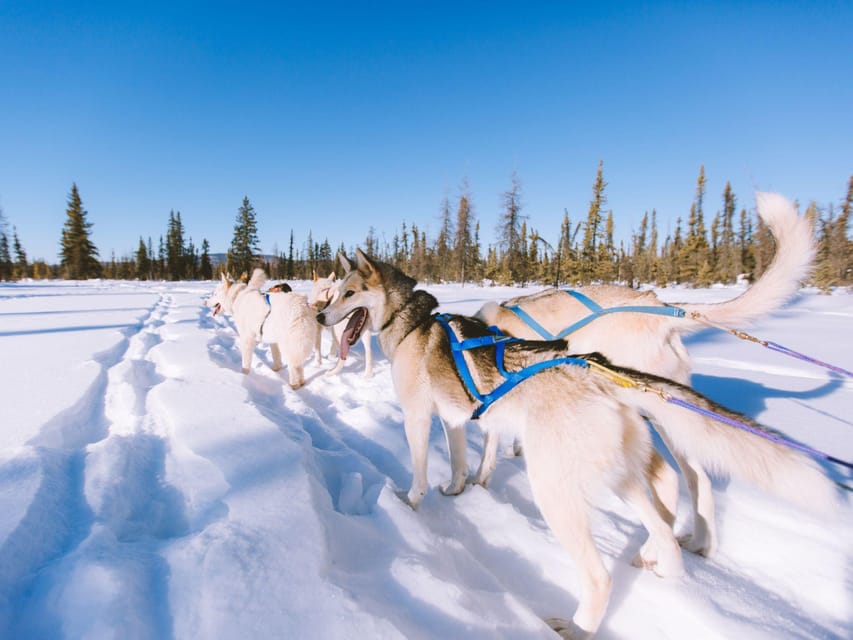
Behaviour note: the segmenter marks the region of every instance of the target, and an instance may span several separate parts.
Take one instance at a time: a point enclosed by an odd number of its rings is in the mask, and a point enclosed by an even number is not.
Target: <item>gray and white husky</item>
[[[577,638],[597,631],[608,604],[612,583],[590,531],[590,515],[602,489],[611,489],[633,508],[649,535],[635,561],[660,575],[674,577],[683,574],[682,552],[669,524],[662,518],[648,497],[645,472],[652,450],[649,431],[640,415],[651,416],[675,451],[723,474],[735,474],[812,509],[830,510],[837,500],[834,485],[808,456],[664,401],[637,388],[624,388],[579,366],[556,366],[532,376],[495,402],[478,420],[484,431],[517,435],[522,439],[533,497],[546,521],[579,568],[581,588],[578,607],[571,621],[550,619],[551,627]],[[393,267],[357,251],[357,266],[339,281],[334,299],[316,318],[327,327],[349,318],[349,326],[377,331],[379,344],[391,363],[392,380],[404,414],[404,425],[411,456],[413,479],[406,501],[415,509],[427,493],[427,454],[432,413],[440,416],[449,446],[452,478],[442,491],[451,495],[463,490],[467,478],[465,426],[478,404],[455,366],[448,333],[433,313],[439,303],[429,292],[415,289],[416,281]],[[504,368],[514,371],[530,364],[568,355],[565,340],[505,344]],[[496,366],[495,347],[485,347],[462,354],[479,391],[486,394],[504,380]],[[616,368],[623,373],[706,408],[712,407],[708,400],[685,386],[661,378]],[[489,335],[487,327],[476,319],[454,316],[448,323],[459,340]],[[712,408],[730,417],[736,415],[719,407]]]
[[[236,282],[223,273],[219,284],[204,304],[212,309],[214,317],[222,312],[232,314],[237,331],[242,359],[242,373],[249,373],[255,344],[259,342],[269,344],[273,360],[272,370],[279,371],[282,365],[282,354],[287,365],[290,386],[295,389],[304,385],[304,362],[315,348],[319,359],[320,328],[315,318],[316,311],[308,306],[306,295],[290,292],[271,293],[265,296],[260,290],[266,280],[266,274],[260,268],[254,270],[251,278],[247,284]]]
[[[683,317],[635,312],[619,312],[602,315],[565,336],[573,353],[599,352],[614,363],[689,385],[691,368],[689,356],[681,337],[714,324],[737,329],[777,309],[794,294],[809,271],[815,253],[814,236],[810,219],[798,215],[795,206],[780,194],[756,193],[757,212],[776,240],[776,251],[770,266],[754,284],[738,297],[722,303],[675,304],[685,312]],[[590,315],[590,307],[563,290],[550,289],[536,294],[512,299],[499,304],[491,302],[484,305],[475,316],[489,325],[495,325],[509,335],[529,339],[543,339],[541,334],[556,335]],[[686,532],[683,542],[687,549],[706,556],[713,555],[717,545],[713,498],[710,481],[698,460],[669,446],[685,478],[692,503],[694,516],[692,530]],[[578,288],[574,290],[604,309],[631,306],[665,307],[652,291],[641,292],[623,286],[597,285]],[[646,471],[656,504],[663,518],[673,523],[678,493],[678,478],[655,452]],[[492,433],[486,433],[482,464],[474,481],[486,486],[495,466],[498,440]],[[536,330],[514,310],[518,307],[540,325]],[[661,432],[662,438],[668,445],[666,432]]]
[[[363,374],[364,378],[371,378],[373,371],[372,342],[370,332],[361,332],[360,338],[351,331],[345,332],[347,322],[341,322],[328,328],[331,338],[330,357],[338,356],[336,365],[325,374],[328,375],[335,375],[342,369],[351,345],[360,339],[364,350],[365,366]],[[320,277],[314,270],[312,288],[308,296],[308,304],[318,311],[322,311],[333,298],[337,282],[336,272],[332,272],[326,277]],[[339,260],[345,272],[349,272],[352,268],[351,263],[343,254],[338,254]]]

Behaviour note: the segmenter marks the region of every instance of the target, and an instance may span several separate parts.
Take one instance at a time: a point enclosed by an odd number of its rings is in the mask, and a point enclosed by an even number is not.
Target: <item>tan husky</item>
[[[328,328],[331,335],[331,349],[329,355],[338,357],[336,365],[325,374],[328,375],[335,375],[342,369],[350,347],[359,339],[357,335],[353,337],[352,332],[345,334],[345,321]],[[312,289],[308,296],[308,304],[318,311],[322,311],[332,299],[337,281],[336,275],[333,271],[326,277],[320,277],[314,270]],[[364,351],[365,362],[364,377],[371,378],[373,371],[372,342],[370,332],[362,332],[360,338]],[[343,254],[337,254],[345,272],[351,271],[351,264]]]
[[[282,365],[282,353],[287,364],[290,387],[295,389],[304,385],[304,363],[314,348],[319,355],[320,328],[315,319],[315,310],[308,306],[306,296],[296,293],[272,293],[265,296],[260,290],[266,279],[263,269],[255,269],[248,283],[235,282],[223,274],[219,283],[205,304],[213,309],[213,316],[225,311],[233,316],[239,339],[243,373],[249,373],[255,344],[259,342],[269,344],[273,359],[273,371],[279,371]]]
[[[581,588],[578,607],[571,621],[549,620],[552,627],[575,637],[585,637],[597,630],[605,613],[612,585],[590,531],[590,515],[603,489],[611,489],[633,508],[649,535],[635,560],[663,577],[683,574],[682,554],[669,524],[661,518],[647,494],[645,470],[652,451],[649,431],[640,415],[650,415],[676,452],[720,472],[735,474],[808,507],[830,510],[836,503],[835,487],[808,456],[674,405],[637,388],[623,388],[581,366],[558,365],[526,379],[496,401],[478,420],[486,432],[521,436],[533,496],[546,521],[579,568]],[[465,383],[453,356],[450,331],[458,341],[490,335],[486,326],[476,319],[453,316],[446,328],[433,313],[439,303],[429,292],[414,289],[417,282],[393,267],[357,252],[357,267],[340,280],[333,300],[316,318],[327,327],[349,319],[348,327],[376,331],[381,348],[390,361],[392,378],[404,415],[404,427],[410,450],[413,480],[406,500],[416,508],[427,492],[427,453],[432,413],[440,416],[449,446],[452,476],[443,493],[462,492],[467,478],[465,425],[480,404]],[[501,365],[508,372],[568,355],[566,341],[505,343]],[[462,356],[479,393],[488,393],[504,380],[496,364],[496,345],[463,352]],[[653,376],[615,368],[622,373],[731,418],[737,415],[718,407],[687,387]]]
[[[750,322],[777,309],[794,294],[809,270],[815,251],[812,224],[786,199],[778,194],[756,193],[757,211],[776,239],[776,251],[772,263],[755,284],[733,300],[714,304],[678,304],[675,308],[666,306],[650,291],[640,292],[627,287],[604,285],[582,287],[574,290],[583,300],[562,290],[552,289],[532,295],[512,299],[500,304],[488,303],[475,315],[489,325],[495,325],[509,335],[529,339],[542,339],[556,336],[565,337],[574,353],[599,352],[616,364],[671,379],[685,385],[690,383],[690,359],[682,340],[683,335],[705,328],[711,323],[741,329]],[[684,475],[692,503],[694,516],[693,526],[683,540],[686,549],[708,556],[716,550],[717,540],[711,483],[697,459],[682,456],[676,449],[672,453]],[[648,471],[658,509],[667,521],[673,522],[678,490],[677,477],[656,453]],[[482,464],[474,481],[486,486],[495,467],[498,439],[487,433]],[[668,315],[643,312],[605,312],[594,319],[588,301],[604,310],[629,306],[652,307],[654,311],[673,310],[683,315]],[[591,320],[574,331],[565,331],[585,319]]]

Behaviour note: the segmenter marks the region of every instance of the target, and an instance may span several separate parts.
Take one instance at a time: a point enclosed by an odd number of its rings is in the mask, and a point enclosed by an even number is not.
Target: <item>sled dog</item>
[[[611,489],[633,508],[649,535],[635,561],[662,576],[679,576],[684,572],[681,551],[670,525],[661,518],[646,492],[645,469],[652,447],[649,431],[640,415],[650,415],[677,452],[719,472],[735,474],[808,507],[831,509],[836,500],[834,486],[812,460],[800,453],[674,405],[637,388],[623,388],[581,366],[555,366],[530,377],[497,400],[478,420],[486,432],[517,434],[522,439],[531,491],[542,515],[577,566],[581,585],[578,606],[571,621],[550,620],[553,629],[584,636],[597,630],[605,613],[612,584],[590,531],[590,515],[602,489]],[[427,492],[427,454],[432,413],[440,416],[449,446],[452,478],[442,491],[449,494],[462,492],[467,478],[465,425],[478,404],[454,363],[449,334],[433,313],[438,301],[426,291],[415,289],[416,281],[393,267],[357,251],[357,266],[340,280],[333,300],[317,317],[327,327],[349,319],[348,326],[377,331],[379,344],[391,363],[392,380],[404,414],[404,429],[410,449],[413,479],[406,501],[415,509]],[[507,371],[568,355],[565,340],[505,343],[502,367]],[[503,380],[496,364],[496,346],[462,352],[479,393],[487,393]],[[708,409],[712,404],[686,386],[649,375],[620,370]],[[447,324],[460,341],[490,334],[481,321],[454,315]],[[713,407],[731,417],[736,414]]]
[[[345,335],[346,322],[341,322],[331,327],[328,327],[331,337],[330,357],[337,356],[338,360],[335,366],[327,372],[327,375],[335,375],[343,368],[350,346],[360,339],[364,349],[365,365],[363,376],[367,378],[371,377],[373,364],[371,336],[369,332],[362,332],[360,338],[351,331]],[[336,275],[333,271],[326,277],[320,277],[314,270],[312,289],[308,296],[308,304],[318,311],[322,311],[329,303],[333,297],[337,280]],[[351,270],[351,262],[342,254],[338,254],[339,259],[346,273]]]
[[[796,207],[781,195],[770,193],[756,193],[757,212],[776,240],[776,251],[770,266],[754,284],[738,297],[722,303],[675,304],[685,313],[682,317],[645,312],[617,312],[599,316],[565,336],[573,353],[599,352],[615,364],[657,375],[689,386],[691,366],[688,353],[682,341],[682,336],[709,326],[705,321],[732,328],[743,328],[752,321],[777,309],[794,294],[809,270],[815,253],[813,231],[809,219],[797,214]],[[510,336],[542,340],[544,336],[558,335],[593,313],[586,304],[564,290],[550,289],[542,292],[509,300],[501,304],[486,303],[475,316],[488,325],[495,325]],[[684,540],[686,549],[707,556],[712,555],[717,545],[713,498],[710,481],[696,458],[684,456],[668,442],[663,431],[660,436],[669,447],[685,478],[694,513],[694,523]],[[658,312],[665,306],[652,291],[640,292],[623,286],[593,285],[574,290],[604,309],[629,306],[656,307]],[[648,472],[658,509],[667,521],[673,522],[678,493],[677,478],[657,453],[653,453]],[[495,467],[498,440],[492,433],[486,433],[483,460],[475,481],[486,486]],[[526,314],[540,326],[535,329],[522,317]]]
[[[231,313],[237,330],[242,358],[242,372],[249,373],[254,347],[257,342],[269,344],[272,354],[274,371],[279,371],[282,365],[282,354],[287,365],[290,386],[295,389],[304,385],[304,362],[315,348],[319,355],[320,328],[315,319],[316,311],[308,306],[306,296],[296,293],[273,293],[264,295],[260,290],[266,280],[265,272],[259,268],[254,270],[251,278],[247,284],[235,282],[224,274],[214,291],[205,304],[212,309],[214,317],[222,312]]]

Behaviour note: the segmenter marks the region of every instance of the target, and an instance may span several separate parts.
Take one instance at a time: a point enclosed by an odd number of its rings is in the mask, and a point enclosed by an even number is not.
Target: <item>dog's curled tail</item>
[[[830,513],[839,506],[841,497],[835,484],[812,457],[798,450],[683,407],[672,404],[653,394],[636,390],[634,401],[662,433],[670,446],[674,447],[682,456],[695,461],[713,476],[733,476],[752,483],[764,490],[810,511],[825,514]],[[653,377],[649,384],[706,411],[718,414],[773,436],[779,436],[748,418],[718,405],[688,387]]]
[[[252,275],[247,285],[247,289],[252,289],[259,290],[264,285],[267,280],[267,276],[264,270],[260,268],[255,268],[252,273]]]
[[[809,217],[798,215],[795,205],[779,193],[756,192],[757,213],[773,235],[776,243],[776,250],[771,264],[755,283],[741,295],[727,302],[712,304],[679,304],[689,315],[695,311],[710,321],[731,327],[742,327],[754,320],[781,307],[797,290],[810,271],[816,251],[813,228]]]

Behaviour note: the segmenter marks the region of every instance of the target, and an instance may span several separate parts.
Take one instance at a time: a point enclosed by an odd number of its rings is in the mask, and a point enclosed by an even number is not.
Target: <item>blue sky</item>
[[[484,245],[493,241],[502,195],[516,170],[522,183],[523,213],[546,240],[556,241],[565,208],[575,222],[585,217],[598,162],[603,160],[608,200],[620,238],[628,238],[646,211],[656,210],[663,235],[688,213],[700,164],[707,173],[706,216],[720,208],[725,181],[731,182],[740,206],[752,208],[754,189],[777,190],[802,202],[839,203],[853,168],[853,2],[589,2],[579,3],[351,2],[347,3],[7,2],[0,0],[0,205],[10,226],[15,225],[29,257],[56,261],[67,196],[76,181],[102,258],[132,253],[140,237],[157,239],[165,232],[170,210],[180,211],[186,230],[197,245],[207,237],[214,252],[226,250],[244,194],[256,208],[263,251],[286,250],[292,228],[298,246],[308,237],[353,247],[362,243],[371,224],[389,242],[404,220],[435,234],[442,197],[456,199],[467,176]]]

